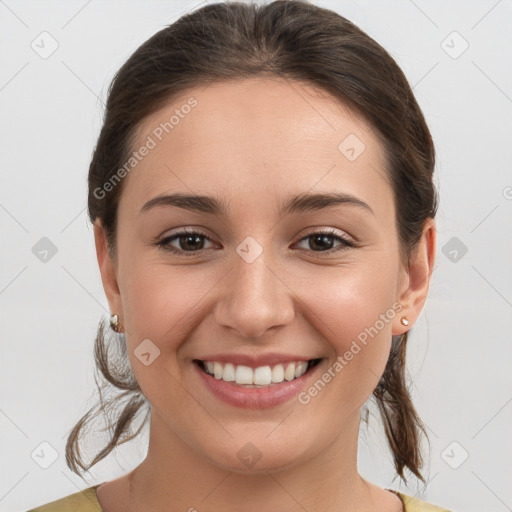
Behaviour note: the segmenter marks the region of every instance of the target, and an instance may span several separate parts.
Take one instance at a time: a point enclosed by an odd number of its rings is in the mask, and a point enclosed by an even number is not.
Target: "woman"
[[[110,443],[87,466],[77,448],[90,412],[77,424],[67,440],[67,465],[79,475],[135,435],[150,419],[150,441],[146,459],[130,473],[33,510],[42,511],[76,510],[114,512],[176,510],[221,511],[437,511],[446,510],[396,491],[377,487],[358,474],[357,445],[362,409],[370,397],[378,404],[398,475],[406,482],[405,470],[423,480],[420,442],[426,431],[410,399],[404,377],[407,334],[423,310],[435,258],[437,195],[433,184],[434,148],[429,130],[405,76],[390,55],[370,37],[338,14],[301,1],[289,0],[260,5],[220,3],[202,7],[155,34],[132,55],[117,74],[109,92],[104,122],[90,167],[88,204],[102,281],[112,314],[109,324],[120,339],[107,343],[101,321],[95,347],[96,362],[105,379],[123,392],[104,409],[128,400],[118,418],[112,423]],[[132,433],[132,422],[143,409],[147,412],[138,430]],[[122,350],[114,363],[109,357],[117,342]]]

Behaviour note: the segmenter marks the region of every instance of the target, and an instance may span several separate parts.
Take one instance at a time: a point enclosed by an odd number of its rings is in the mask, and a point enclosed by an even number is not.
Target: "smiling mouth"
[[[306,361],[293,361],[283,364],[278,364],[270,366],[262,366],[254,368],[242,365],[235,365],[231,363],[222,363],[215,361],[210,361],[194,360],[194,363],[205,373],[216,379],[221,380],[249,388],[267,387],[282,383],[286,381],[289,382],[299,378],[308,372],[314,367],[319,364],[322,358],[319,358]]]

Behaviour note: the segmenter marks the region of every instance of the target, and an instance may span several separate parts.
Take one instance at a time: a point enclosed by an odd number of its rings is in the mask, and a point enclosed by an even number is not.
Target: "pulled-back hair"
[[[418,245],[426,219],[436,217],[437,195],[433,181],[435,150],[429,130],[404,73],[385,49],[351,22],[333,11],[298,0],[279,0],[266,4],[233,2],[210,4],[183,16],[151,37],[138,48],[118,71],[109,88],[104,121],[89,168],[88,214],[92,223],[100,219],[105,231],[110,254],[116,256],[116,215],[124,181],[106,191],[104,186],[130,157],[137,130],[143,120],[188,88],[213,82],[258,77],[280,77],[313,85],[331,94],[366,119],[375,129],[385,151],[388,177],[393,190],[402,264],[409,265],[412,252]],[[148,419],[151,408],[132,373],[123,339],[110,343],[105,336],[105,323],[102,318],[99,325],[94,350],[97,369],[106,383],[99,389],[100,404],[81,418],[69,435],[66,446],[66,460],[69,467],[80,476],[80,468],[87,470],[121,444],[137,436]],[[406,467],[425,483],[422,473],[421,439],[426,430],[413,405],[407,387],[405,372],[407,333],[393,337],[388,361],[383,374],[372,395],[380,411],[386,436],[393,455],[396,472],[406,482],[404,471]],[[109,425],[110,440],[88,465],[84,463],[79,448],[86,426],[99,414],[114,416]],[[105,387],[120,390],[115,398],[105,401],[101,392]],[[132,422],[146,408],[146,416],[137,431],[132,433]]]

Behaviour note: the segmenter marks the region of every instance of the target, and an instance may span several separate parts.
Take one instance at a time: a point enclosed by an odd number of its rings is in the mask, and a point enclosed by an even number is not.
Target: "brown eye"
[[[169,252],[176,254],[188,256],[196,255],[198,252],[209,249],[204,247],[204,239],[210,240],[208,236],[202,232],[190,230],[183,230],[165,238],[158,242],[156,245]],[[176,240],[178,243],[178,247],[171,246],[170,244]]]
[[[351,241],[339,235],[333,230],[327,230],[329,231],[316,232],[303,237],[300,242],[304,240],[310,241],[306,250],[316,252],[326,252],[331,253],[347,249],[356,246]],[[341,242],[338,246],[333,247],[334,241]]]
[[[164,238],[155,244],[164,250],[173,254],[188,256],[193,256],[203,251],[211,250],[211,247],[205,247],[205,240],[212,242],[207,235],[199,231],[189,230],[182,230]],[[353,242],[336,233],[334,230],[329,230],[312,233],[302,238],[299,242],[307,241],[307,247],[302,249],[309,252],[326,253],[330,254],[356,246]],[[177,242],[178,247],[171,245],[172,242]],[[338,245],[334,244],[338,241]]]

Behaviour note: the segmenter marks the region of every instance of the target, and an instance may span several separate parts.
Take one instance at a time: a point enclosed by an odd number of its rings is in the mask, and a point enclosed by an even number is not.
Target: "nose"
[[[232,271],[225,277],[221,294],[215,308],[215,317],[218,324],[236,331],[239,336],[251,338],[262,338],[268,330],[286,325],[292,321],[295,315],[293,299],[293,292],[280,277],[278,271],[265,258],[265,250],[257,259],[250,263],[237,255]]]

